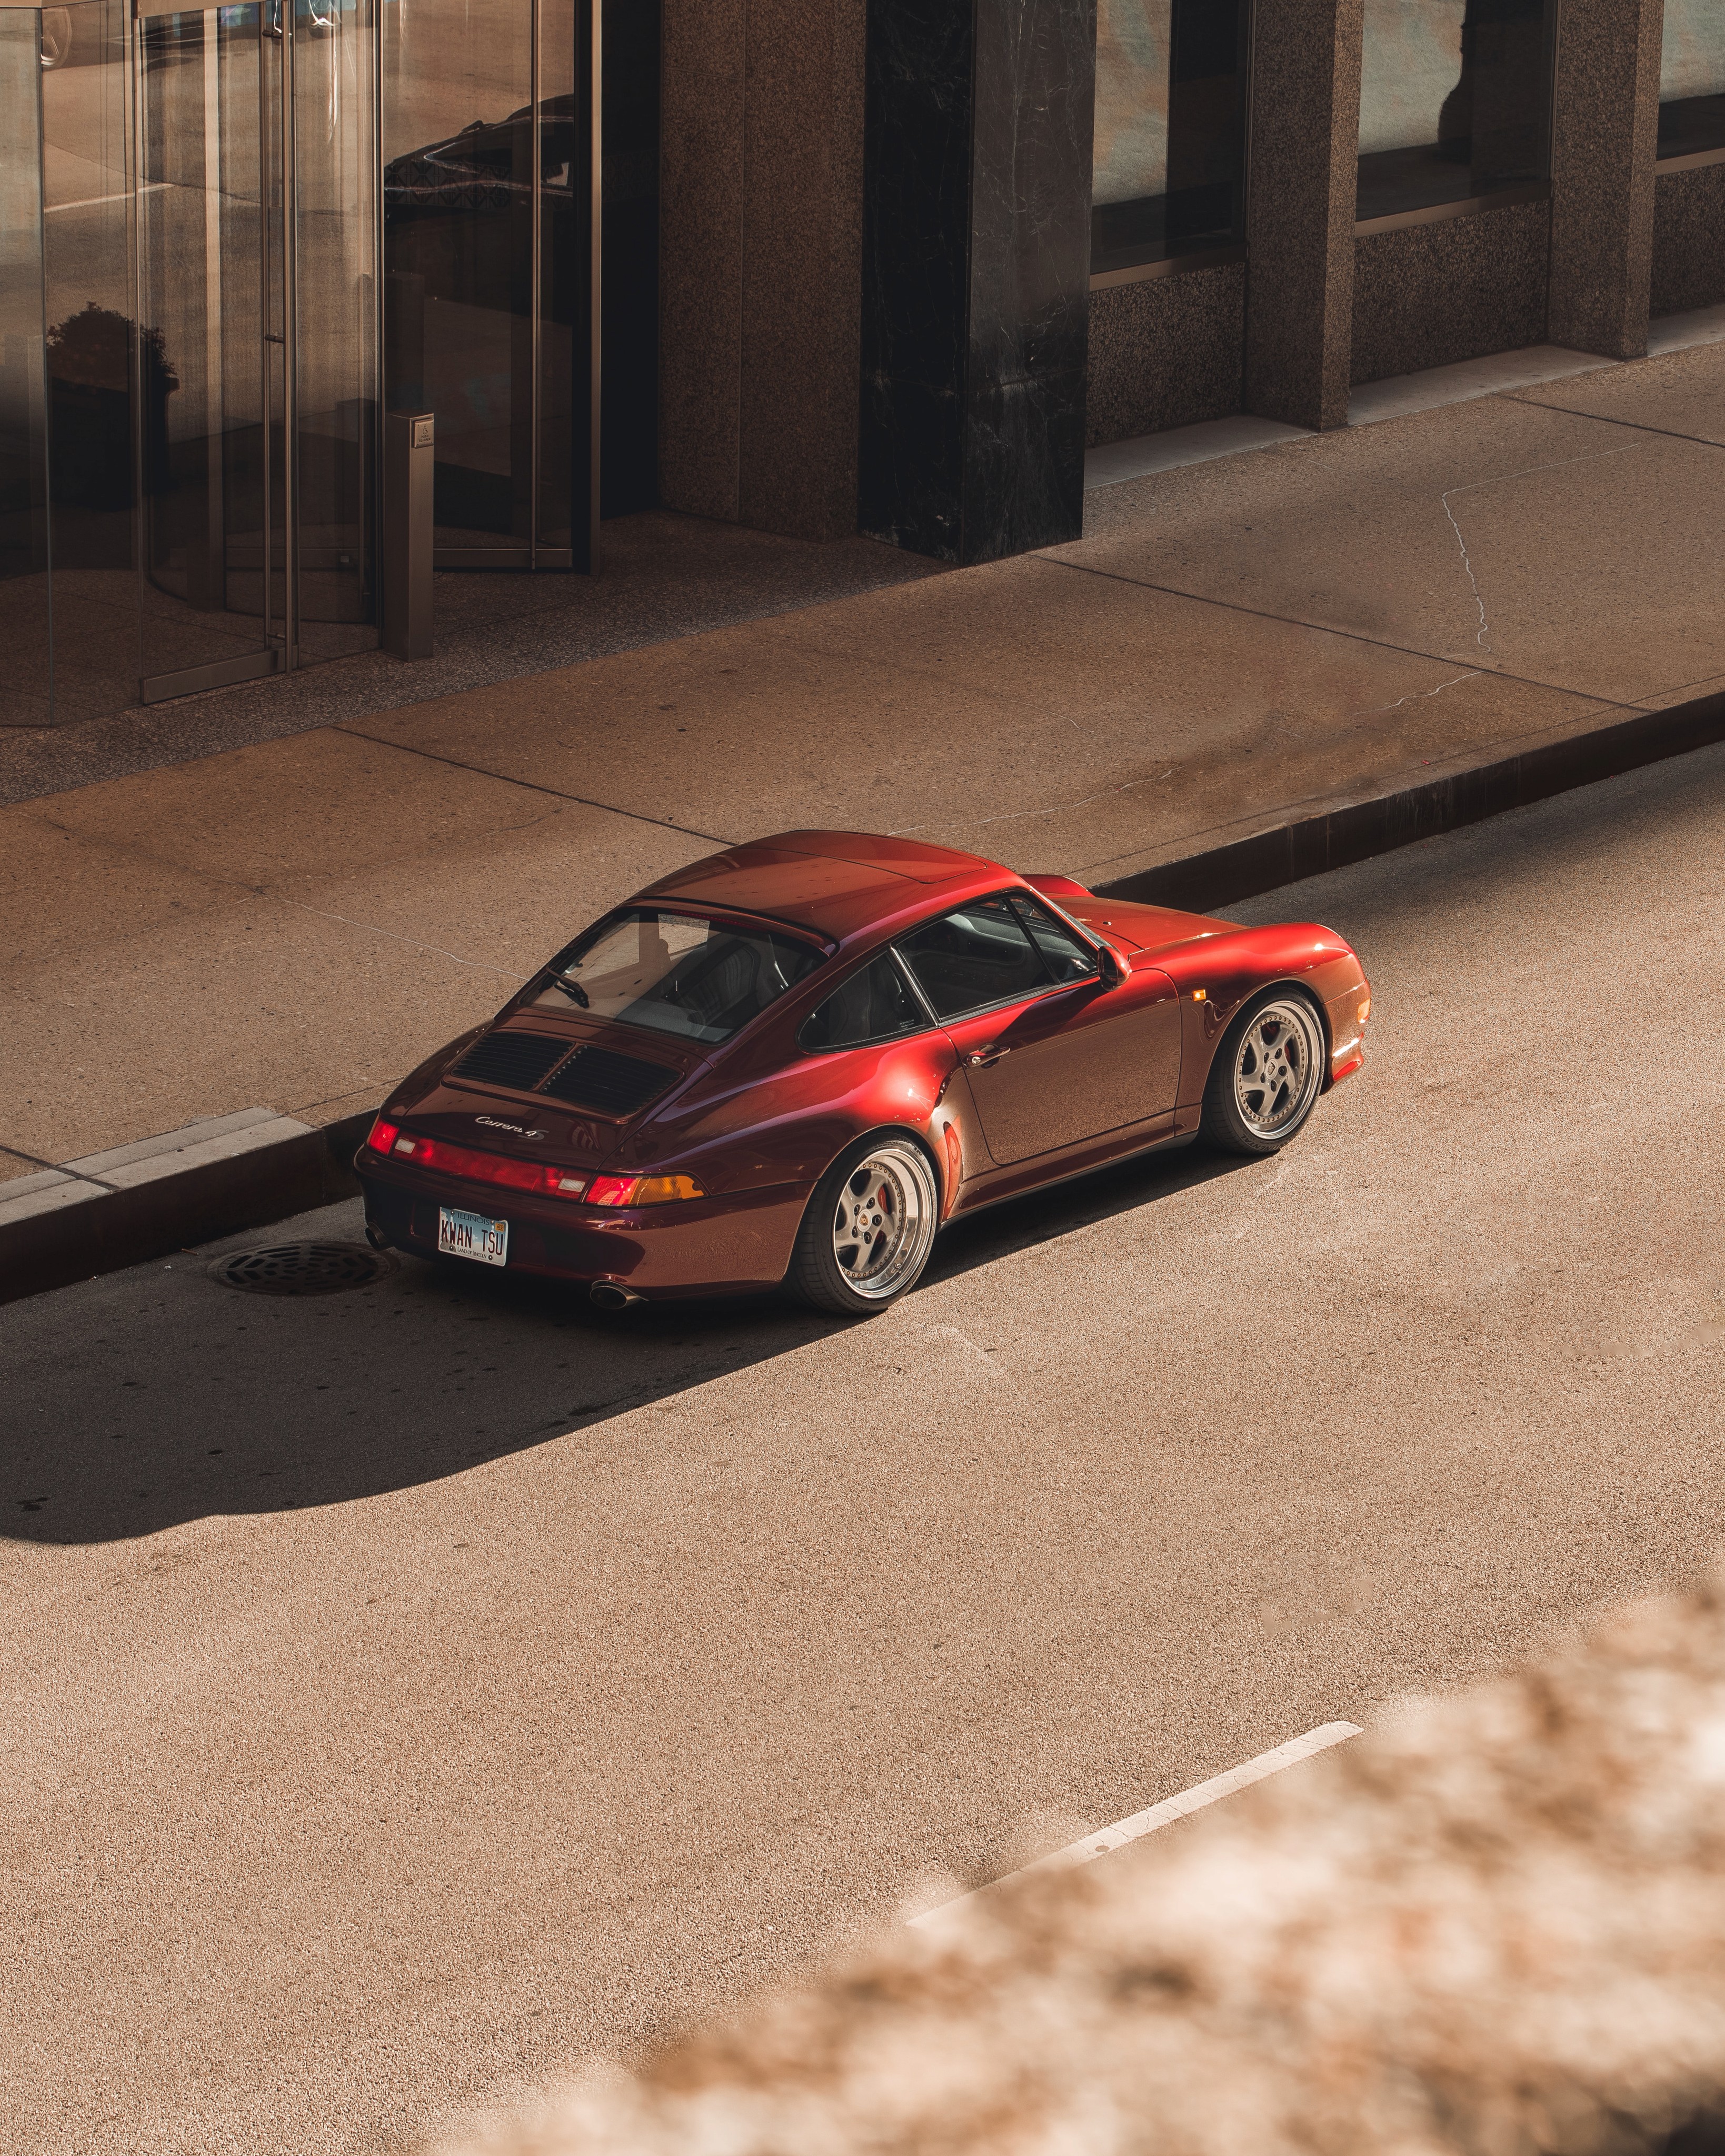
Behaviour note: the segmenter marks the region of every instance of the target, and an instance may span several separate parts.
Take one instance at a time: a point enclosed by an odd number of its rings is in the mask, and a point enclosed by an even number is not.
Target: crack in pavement
[[[1427,690],[1409,692],[1385,706],[1361,708],[1351,716],[1378,716],[1389,712],[1412,701],[1420,701],[1441,694],[1444,690],[1471,679],[1478,678],[1491,670],[1469,670],[1446,680]]]
[[[1644,445],[1639,441],[1615,449],[1558,460],[1447,489],[1439,499],[1454,532],[1481,621],[1475,636],[1477,645],[1493,656],[1486,608],[1461,531],[1450,503],[1452,495],[1587,461],[1594,461],[1632,452]]]
[[[1476,634],[1476,641],[1481,649],[1490,652],[1489,626],[1486,606],[1459,524],[1449,505],[1449,493],[1445,492],[1440,498],[1440,503],[1455,534],[1479,618],[1479,626]]]

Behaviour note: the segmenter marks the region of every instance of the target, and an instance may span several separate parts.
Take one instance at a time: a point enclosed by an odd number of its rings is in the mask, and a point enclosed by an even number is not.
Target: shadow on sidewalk
[[[598,1433],[623,1414],[819,1342],[852,1324],[773,1299],[643,1307],[614,1319],[555,1284],[473,1269],[470,1276],[404,1259],[398,1274],[358,1292],[297,1300],[239,1294],[209,1278],[212,1255],[266,1242],[360,1235],[357,1199],[199,1250],[19,1302],[0,1312],[0,1353],[8,1371],[7,1422],[0,1440],[0,1535],[64,1546],[138,1537],[204,1517],[318,1507],[412,1488],[574,1433]],[[957,1224],[942,1235],[922,1288],[878,1323],[916,1322],[919,1300],[932,1288],[1018,1252],[1254,1164],[1184,1147],[1150,1155]]]

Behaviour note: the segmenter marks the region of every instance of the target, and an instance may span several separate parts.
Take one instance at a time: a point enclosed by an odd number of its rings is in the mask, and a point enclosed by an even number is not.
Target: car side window
[[[1065,983],[1096,975],[1100,968],[1094,952],[1085,945],[1038,900],[1019,892],[1012,902],[1026,925],[1034,943],[1055,981]]]
[[[898,946],[939,1019],[945,1020],[1049,986],[1053,978],[1008,895],[1003,894],[970,903],[906,936]]]
[[[926,1029],[929,1021],[891,953],[885,953],[853,974],[818,1007],[798,1031],[798,1045],[806,1052],[818,1052],[882,1042]]]

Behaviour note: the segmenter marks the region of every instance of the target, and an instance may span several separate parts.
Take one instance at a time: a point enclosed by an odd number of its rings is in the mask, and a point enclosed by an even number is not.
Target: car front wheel
[[[913,1286],[927,1265],[939,1224],[939,1196],[933,1168],[924,1150],[911,1138],[877,1134],[850,1148],[829,1170],[811,1199],[801,1226],[787,1285],[805,1301],[837,1314],[860,1317],[877,1313]]]
[[[1271,989],[1253,998],[1231,1024],[1212,1065],[1204,1095],[1201,1127],[1203,1137],[1219,1150],[1262,1157],[1281,1149],[1306,1122],[1322,1089],[1326,1040],[1322,1022],[1309,998],[1296,989]]]

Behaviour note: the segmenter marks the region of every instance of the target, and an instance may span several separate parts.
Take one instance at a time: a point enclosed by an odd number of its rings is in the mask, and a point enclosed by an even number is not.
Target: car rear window
[[[551,964],[552,983],[534,1001],[541,1008],[567,1010],[573,1005],[597,1017],[708,1045],[728,1040],[822,962],[823,954],[800,939],[762,926],[746,926],[670,910],[630,907],[597,925],[558,954]]]

